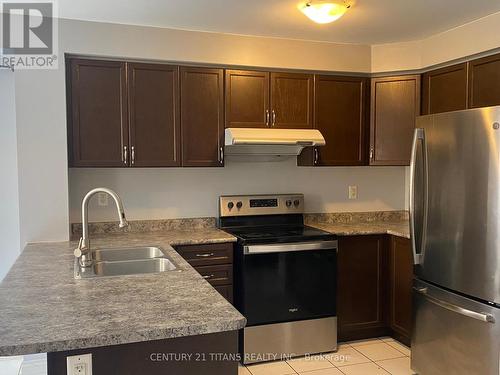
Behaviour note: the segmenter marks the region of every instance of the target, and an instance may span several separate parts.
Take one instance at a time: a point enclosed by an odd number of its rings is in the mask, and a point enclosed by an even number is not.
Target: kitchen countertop
[[[381,234],[387,234],[406,238],[410,238],[409,221],[409,216],[407,211],[376,211],[374,212],[353,212],[331,213],[317,213],[305,214],[304,219],[306,224],[326,231],[338,235],[358,235]]]
[[[383,221],[377,222],[377,221],[368,223],[364,222],[358,223],[355,222],[351,223],[333,223],[319,222],[307,223],[307,225],[324,230],[333,234],[346,236],[351,235],[387,234],[410,239],[409,223],[406,219],[400,221]]]
[[[49,352],[163,339],[243,329],[246,319],[185,261],[174,251],[171,245],[225,242],[235,241],[235,237],[214,228],[204,228],[197,230],[175,230],[166,232],[112,234],[91,238],[93,246],[112,247],[138,245],[154,245],[162,247],[181,271],[81,280],[73,279],[74,250],[77,242],[33,243],[26,247],[0,286],[0,355],[18,355],[43,352]]]

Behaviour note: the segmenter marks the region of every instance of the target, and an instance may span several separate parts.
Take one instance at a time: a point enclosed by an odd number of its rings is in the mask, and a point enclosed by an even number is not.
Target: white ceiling
[[[348,43],[377,44],[421,39],[494,13],[500,11],[500,0],[357,0],[351,10],[341,19],[331,24],[325,25],[314,24],[298,11],[296,7],[300,0],[147,0],[140,1],[123,0],[58,0],[60,18],[79,19],[128,24],[250,35],[282,37],[287,38]]]

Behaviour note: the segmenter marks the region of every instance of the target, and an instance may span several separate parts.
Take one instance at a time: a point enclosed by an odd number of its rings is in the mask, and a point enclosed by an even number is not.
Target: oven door
[[[314,242],[245,246],[242,259],[242,266],[240,298],[240,309],[247,319],[247,326],[336,316],[336,278],[337,256],[337,241]]]

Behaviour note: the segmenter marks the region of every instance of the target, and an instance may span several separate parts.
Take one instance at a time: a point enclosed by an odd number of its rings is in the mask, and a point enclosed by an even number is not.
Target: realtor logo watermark
[[[58,58],[57,57],[57,20],[56,3],[53,1],[35,1],[25,2],[18,0],[12,0],[8,1],[1,1],[2,21],[2,25],[1,29],[2,33],[2,46],[0,60],[0,65],[8,65],[17,69],[57,69]]]

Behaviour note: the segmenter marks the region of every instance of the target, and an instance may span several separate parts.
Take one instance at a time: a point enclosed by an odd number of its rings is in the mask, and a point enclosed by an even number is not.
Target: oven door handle
[[[333,240],[329,241],[304,242],[290,243],[269,244],[263,245],[249,245],[243,247],[245,255],[257,254],[270,253],[293,252],[299,251],[322,250],[333,250],[337,251],[338,244],[338,240]]]

